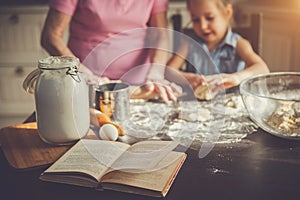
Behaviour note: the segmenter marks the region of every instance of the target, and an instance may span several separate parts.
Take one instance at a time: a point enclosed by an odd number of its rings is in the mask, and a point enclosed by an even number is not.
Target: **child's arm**
[[[266,64],[263,60],[259,55],[255,53],[251,45],[248,41],[241,37],[238,41],[236,50],[241,59],[245,61],[246,65],[245,69],[242,71],[234,73],[238,80],[240,84],[240,82],[247,78],[258,74],[266,73],[270,72]]]
[[[268,73],[270,71],[269,70],[266,64],[263,60],[259,55],[255,53],[251,45],[246,39],[242,38],[241,37],[238,41],[236,50],[241,59],[245,61],[246,65],[245,69],[241,71],[230,74],[219,74],[206,77],[208,79],[206,79],[209,84],[214,85],[213,93],[214,92],[215,92],[222,89],[227,89],[238,85],[244,80],[252,76],[264,73]]]
[[[179,71],[181,76],[183,76],[189,83],[192,88],[195,89],[204,82],[204,77],[200,75],[193,73],[180,71],[181,68],[182,68],[185,63],[188,52],[188,43],[182,42],[179,48],[176,53],[174,53],[172,57],[170,59],[167,64],[167,66]]]
[[[167,66],[172,67],[174,69],[180,70],[184,64],[188,53],[188,44],[184,42],[182,42],[178,49],[176,53],[173,54],[173,55],[167,63]]]

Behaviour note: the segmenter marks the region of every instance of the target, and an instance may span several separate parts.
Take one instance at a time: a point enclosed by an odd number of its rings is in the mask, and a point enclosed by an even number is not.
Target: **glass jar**
[[[31,85],[35,81],[34,96],[35,94],[36,115],[38,128],[38,132],[42,140],[51,144],[59,144],[59,145],[72,143],[81,138],[85,137],[89,129],[90,122],[89,107],[88,86],[78,72],[79,59],[75,57],[59,56],[52,56],[38,61],[38,69],[27,76],[30,78]],[[29,85],[27,88],[31,88]]]

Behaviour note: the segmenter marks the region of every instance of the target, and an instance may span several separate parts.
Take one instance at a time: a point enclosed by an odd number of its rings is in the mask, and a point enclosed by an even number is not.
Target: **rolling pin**
[[[90,108],[90,115],[91,123],[96,126],[100,127],[105,124],[110,124],[114,125],[117,129],[118,130],[118,134],[119,136],[123,136],[125,135],[125,131],[123,129],[120,125],[115,123],[111,121],[110,117],[98,110],[93,108]]]

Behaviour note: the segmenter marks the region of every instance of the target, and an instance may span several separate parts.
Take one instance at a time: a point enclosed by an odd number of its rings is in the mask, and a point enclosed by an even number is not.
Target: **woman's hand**
[[[144,87],[147,92],[153,92],[157,94],[164,102],[166,102],[170,100],[173,101],[177,101],[177,97],[182,93],[182,88],[174,83],[168,81],[164,79],[165,80],[148,80],[143,87]]]
[[[177,101],[177,97],[181,94],[182,94],[182,88],[176,84],[168,81],[164,77],[165,70],[165,66],[164,66],[157,64],[152,64],[152,65],[149,71],[146,82],[143,87],[143,89],[147,94],[152,93],[157,94],[155,95],[159,97],[165,102],[166,102],[170,100],[173,101]]]
[[[112,81],[109,78],[105,77],[99,77],[97,76],[85,66],[82,64],[80,64],[78,71],[79,71],[85,80],[87,84],[104,84],[110,82]]]
[[[144,85],[139,87],[135,86],[131,87],[131,98],[136,99],[155,99],[160,97],[164,102],[168,102],[169,100],[176,101],[178,96],[182,93],[182,91],[181,87],[177,85],[166,80],[163,80],[159,81],[147,81]]]

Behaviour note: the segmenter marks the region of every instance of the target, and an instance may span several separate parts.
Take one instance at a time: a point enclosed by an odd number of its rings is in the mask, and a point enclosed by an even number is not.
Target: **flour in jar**
[[[49,143],[60,144],[71,143],[85,136],[88,132],[90,121],[89,114],[88,91],[87,85],[77,72],[77,68],[73,68],[78,61],[74,61],[72,57],[50,57],[46,59],[39,61],[39,67],[41,71],[36,83],[35,93],[36,109],[39,134],[44,141]]]

